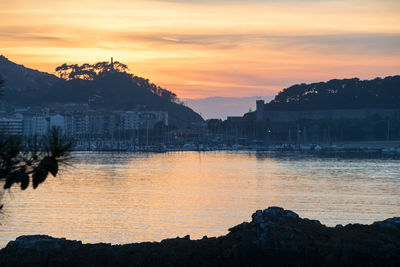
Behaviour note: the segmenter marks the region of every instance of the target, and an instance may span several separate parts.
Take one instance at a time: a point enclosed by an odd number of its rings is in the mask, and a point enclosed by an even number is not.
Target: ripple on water
[[[45,234],[90,242],[126,243],[155,240],[189,234],[194,238],[222,235],[232,226],[249,220],[253,210],[276,206],[294,210],[301,216],[316,219],[328,225],[352,223],[370,223],[374,221],[400,215],[400,172],[399,161],[386,159],[350,159],[299,157],[277,157],[272,154],[253,152],[177,152],[161,154],[131,153],[85,153],[74,153],[74,164],[59,177],[49,179],[36,190],[29,189],[25,191],[13,190],[5,195],[5,206],[0,225],[0,246],[22,234]]]

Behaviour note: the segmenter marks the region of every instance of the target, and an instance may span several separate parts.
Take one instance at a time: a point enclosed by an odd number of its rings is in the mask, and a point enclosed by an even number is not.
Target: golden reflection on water
[[[389,217],[400,216],[400,168],[397,160],[323,159],[291,156],[277,157],[265,153],[247,152],[174,152],[162,154],[124,153],[74,153],[74,165],[57,178],[51,177],[36,190],[21,191],[14,189],[5,195],[5,210],[0,219],[0,247],[22,234],[45,234],[90,242],[128,243],[142,241],[150,241],[190,234],[192,238],[200,238],[205,235],[214,236],[225,234],[230,227],[250,219],[253,211],[275,205],[296,211],[301,216],[320,220],[327,225],[343,224],[352,222],[369,223]]]

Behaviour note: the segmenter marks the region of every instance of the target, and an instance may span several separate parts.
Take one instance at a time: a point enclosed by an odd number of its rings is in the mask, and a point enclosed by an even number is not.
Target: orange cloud
[[[177,93],[181,97],[268,95],[294,83],[348,77],[370,78],[396,74],[400,66],[400,2],[390,0],[378,1],[374,0],[326,1],[306,0],[300,1],[284,0],[277,3],[267,0],[249,1],[244,4],[239,1],[151,1],[103,0],[39,1],[17,0],[0,3],[0,52],[12,60],[40,70],[52,72],[55,67],[65,62],[77,63],[103,61],[111,57],[128,64],[132,72],[145,77]]]

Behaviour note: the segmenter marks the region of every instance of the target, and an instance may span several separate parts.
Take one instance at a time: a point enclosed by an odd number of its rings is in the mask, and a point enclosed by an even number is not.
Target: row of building
[[[257,140],[257,142],[272,143],[326,143],[344,141],[379,140],[400,140],[400,108],[377,108],[331,109],[299,110],[270,110],[263,100],[256,100],[256,111],[247,113],[241,117],[228,117],[223,129],[225,134],[236,138],[233,140]]]
[[[42,135],[46,134],[51,127],[59,127],[65,135],[77,137],[108,137],[117,132],[126,131],[134,131],[144,129],[153,129],[156,124],[160,123],[165,126],[168,126],[168,112],[160,111],[118,111],[96,110],[89,110],[88,105],[82,104],[70,104],[66,105],[62,105],[45,108],[33,108],[17,109],[11,114],[0,114],[0,133],[5,134],[29,136]]]

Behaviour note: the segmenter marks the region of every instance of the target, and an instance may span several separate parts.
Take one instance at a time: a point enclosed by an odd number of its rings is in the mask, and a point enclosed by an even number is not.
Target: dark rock
[[[249,224],[248,222],[244,222],[240,224],[228,229],[229,232],[236,232],[242,230],[246,230],[248,228]]]
[[[229,229],[229,233],[225,236],[209,238],[205,236],[200,240],[190,240],[190,236],[179,238],[167,239],[160,242],[150,242],[121,245],[99,244],[83,244],[79,241],[71,241],[61,238],[54,238],[47,236],[22,236],[11,242],[0,252],[0,266],[400,266],[400,217],[392,218],[369,225],[351,224],[345,226],[327,227],[316,220],[302,219],[294,212],[277,207],[271,207],[263,211],[256,211],[252,216],[252,221],[240,224]]]
[[[289,210],[285,210],[285,214],[288,218],[289,217],[296,219],[300,217],[299,216],[298,214],[294,212]]]
[[[268,218],[271,217],[282,217],[284,214],[284,209],[279,207],[269,207],[263,211],[264,216]]]
[[[400,217],[392,217],[394,218],[389,218],[383,221],[375,222],[373,224],[378,226],[382,228],[389,228],[400,229]]]
[[[322,225],[320,221],[316,220],[312,220],[307,218],[302,219],[305,220],[317,225]]]
[[[38,251],[46,251],[52,249],[59,249],[66,246],[72,246],[70,245],[77,246],[82,245],[82,241],[71,241],[64,238],[55,238],[50,236],[44,235],[32,235],[28,236],[22,236],[18,237],[15,241],[11,241],[7,244],[6,249],[11,249],[15,248],[22,249],[34,249]]]
[[[258,223],[263,222],[264,220],[263,216],[263,212],[262,210],[258,210],[253,214],[252,215],[252,221]]]

